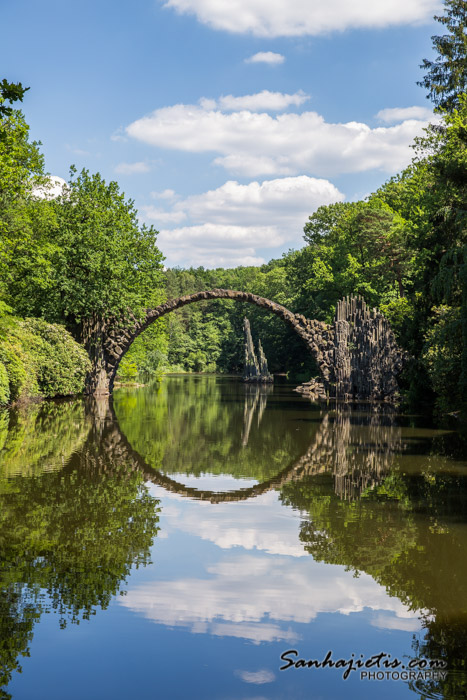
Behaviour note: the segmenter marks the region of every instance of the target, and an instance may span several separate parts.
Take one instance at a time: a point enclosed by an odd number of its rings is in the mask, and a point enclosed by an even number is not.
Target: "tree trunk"
[[[85,380],[85,393],[94,396],[103,396],[111,394],[110,381],[110,369],[108,366],[108,361],[104,347],[104,343],[106,338],[105,329],[105,322],[97,316],[94,316],[89,319],[85,319],[82,323],[81,330],[82,342],[88,354],[92,364],[92,368],[88,373]]]

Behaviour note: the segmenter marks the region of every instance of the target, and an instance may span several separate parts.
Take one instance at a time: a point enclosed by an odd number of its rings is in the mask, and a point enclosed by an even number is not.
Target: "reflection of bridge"
[[[349,297],[338,303],[334,324],[330,325],[293,313],[281,305],[252,293],[221,289],[199,292],[169,301],[147,312],[145,317],[139,321],[133,318],[127,328],[99,328],[83,340],[93,361],[93,368],[87,379],[87,393],[94,395],[106,395],[112,392],[119,363],[135,339],[156,320],[167,314],[188,304],[207,300],[222,299],[251,303],[276,315],[294,330],[305,343],[317,362],[326,394],[336,398],[393,399],[397,392],[396,376],[402,366],[403,354],[398,347],[387,320],[375,310],[370,311],[361,297]]]
[[[98,445],[101,458],[93,452],[89,456],[84,448],[82,457],[92,469],[97,465],[112,469],[124,465],[126,470],[141,472],[146,480],[180,496],[215,504],[251,499],[272,490],[277,490],[290,482],[325,473],[333,474],[335,491],[340,498],[356,499],[364,489],[378,483],[389,472],[395,452],[400,449],[400,430],[394,428],[391,415],[387,414],[385,422],[379,413],[355,414],[350,411],[338,411],[333,419],[326,413],[313,441],[304,455],[270,479],[250,487],[226,492],[201,490],[182,484],[148,465],[140,454],[134,450],[120,429],[111,401],[108,397],[93,400],[88,404],[93,420],[90,445]]]

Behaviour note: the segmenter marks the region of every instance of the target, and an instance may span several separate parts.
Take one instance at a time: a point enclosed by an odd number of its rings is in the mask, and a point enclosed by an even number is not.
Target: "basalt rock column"
[[[249,320],[245,317],[243,322],[244,334],[244,365],[243,380],[259,379],[260,375],[260,369],[256,356],[252,339]]]
[[[258,348],[259,362],[254,349],[251,333],[249,320],[245,317],[243,322],[244,332],[244,366],[243,381],[269,382],[273,382],[273,377],[269,372],[266,358],[260,340],[258,343]]]
[[[298,387],[297,391],[313,399],[334,398],[345,400],[374,400],[395,401],[398,396],[397,377],[408,355],[398,345],[387,319],[375,309],[370,310],[361,296],[350,296],[338,302],[333,325],[324,327],[315,332],[309,343],[316,359],[321,373],[320,380],[314,379]],[[319,322],[308,321],[311,328]]]
[[[258,340],[258,350],[260,373],[261,377],[261,381],[273,382],[273,376],[269,373],[267,360],[262,347],[261,340]]]
[[[378,400],[392,400],[398,395],[398,388],[396,378],[404,363],[406,354],[398,345],[387,319],[375,309],[370,311],[362,297],[346,297],[337,304],[334,326],[335,332],[334,366],[335,382],[335,397],[347,399],[361,399],[370,398]]]

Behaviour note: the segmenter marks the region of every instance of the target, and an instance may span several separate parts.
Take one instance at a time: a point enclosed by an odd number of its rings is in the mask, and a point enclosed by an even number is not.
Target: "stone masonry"
[[[265,298],[246,292],[222,289],[214,289],[196,293],[166,302],[148,311],[143,319],[129,318],[125,328],[108,327],[103,343],[102,361],[99,370],[99,382],[91,372],[88,380],[88,393],[95,395],[104,395],[112,392],[119,363],[135,338],[157,319],[187,304],[214,299],[229,299],[254,304],[278,316],[301,337],[314,357],[320,372],[322,396],[347,400],[394,400],[397,396],[397,376],[404,362],[405,353],[398,347],[388,321],[375,309],[369,311],[362,297],[348,297],[338,303],[335,319],[331,325],[293,313],[283,306]]]

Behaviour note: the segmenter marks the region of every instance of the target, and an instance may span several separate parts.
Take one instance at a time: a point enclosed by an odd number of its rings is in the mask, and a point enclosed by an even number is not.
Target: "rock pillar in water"
[[[258,340],[258,346],[259,364],[261,379],[263,381],[273,381],[273,377],[269,372],[268,367],[267,360],[264,353],[261,342],[262,341]]]
[[[251,334],[249,319],[244,318],[243,326],[244,330],[244,364],[243,381],[272,382],[273,378],[268,369],[267,362],[260,340],[258,349],[259,357],[259,362],[256,355]]]

